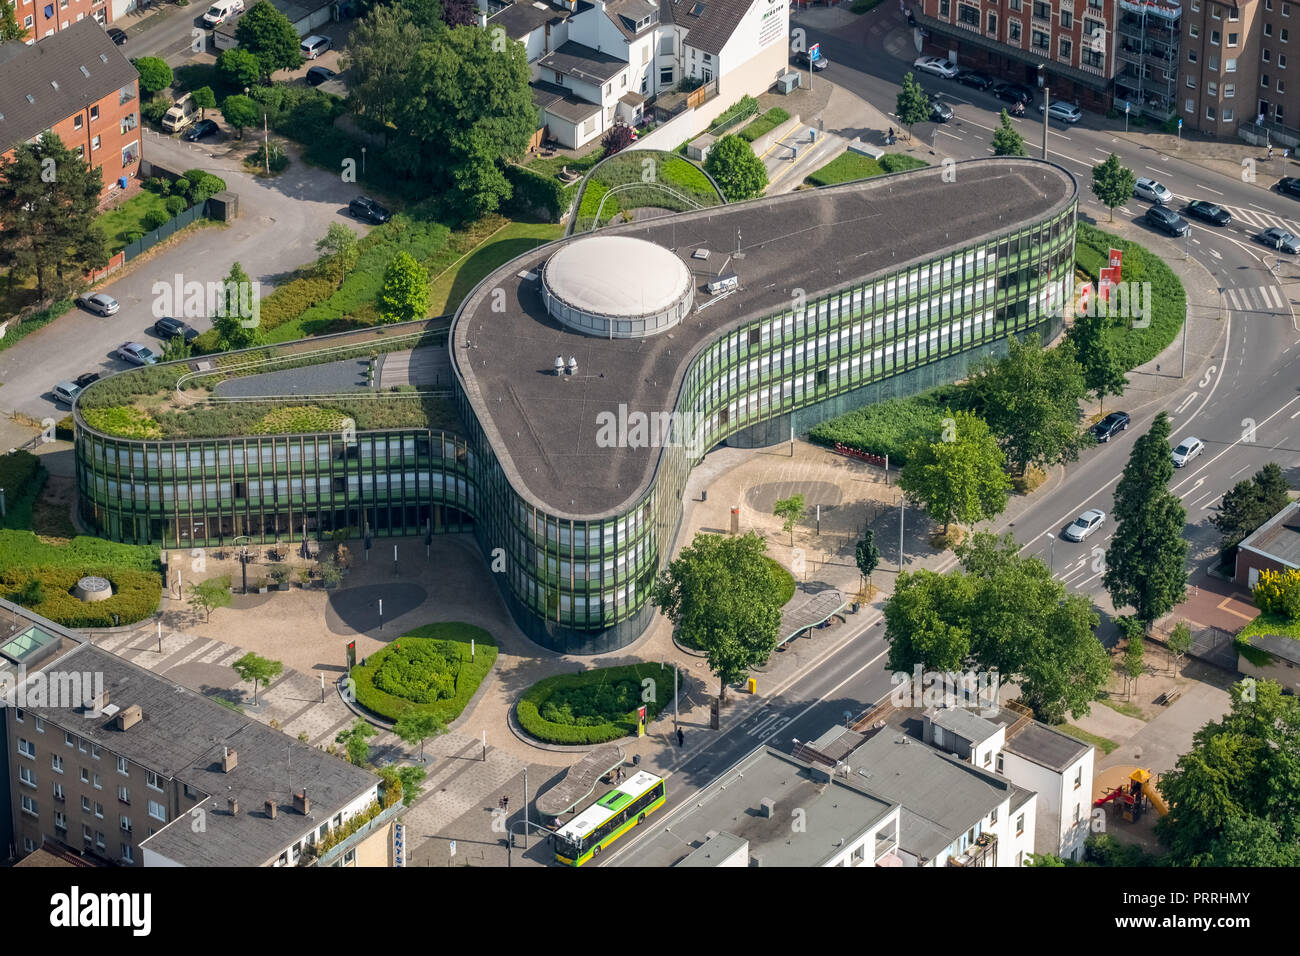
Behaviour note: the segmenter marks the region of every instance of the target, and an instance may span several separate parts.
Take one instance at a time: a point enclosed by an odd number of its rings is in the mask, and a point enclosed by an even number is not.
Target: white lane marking
[[[1230,451],[1239,445],[1246,444],[1240,439],[1228,444],[1217,454],[1211,459],[1203,463],[1196,473],[1198,475],[1202,474],[1207,469]],[[1294,403],[1300,400],[1299,394],[1288,401],[1267,417],[1256,426],[1257,430],[1279,415]],[[1196,476],[1189,475],[1187,479],[1175,486],[1173,491]],[[1196,484],[1190,489],[1188,493],[1205,480],[1203,478],[1197,480]],[[1178,495],[1181,499],[1182,494]]]
[[[1173,413],[1175,415],[1179,415],[1190,405],[1195,401],[1199,394],[1200,393],[1194,392],[1186,397],[1175,409]]]
[[[1201,189],[1213,194],[1221,196],[1225,194],[1220,192],[1202,184],[1196,183],[1196,188]]]
[[[934,131],[937,133],[960,141],[963,137],[952,134],[940,129]]]

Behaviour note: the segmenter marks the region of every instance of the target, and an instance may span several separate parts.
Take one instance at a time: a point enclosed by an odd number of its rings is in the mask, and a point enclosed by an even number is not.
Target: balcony
[[[405,807],[400,799],[361,826],[321,855],[315,856],[315,847],[309,844],[297,865],[303,866],[328,867],[338,862],[346,851],[356,846],[378,830],[385,827],[399,816]]]
[[[997,838],[995,834],[989,833],[983,833],[962,854],[948,857],[948,866],[957,867],[987,867],[996,866],[996,854]]]

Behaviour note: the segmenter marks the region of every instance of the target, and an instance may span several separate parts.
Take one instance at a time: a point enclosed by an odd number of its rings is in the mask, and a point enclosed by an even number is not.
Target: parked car
[[[994,80],[985,74],[972,70],[964,69],[959,72],[956,78],[959,83],[981,90],[987,90],[994,86]]]
[[[178,335],[182,335],[186,343],[192,342],[200,333],[185,322],[173,317],[162,317],[155,322],[153,328],[154,332],[164,339],[169,340]]]
[[[119,304],[115,299],[104,293],[87,293],[79,296],[77,300],[78,304],[89,311],[101,316],[110,316],[116,314],[119,310]]]
[[[1173,193],[1166,187],[1154,179],[1146,178],[1138,178],[1134,187],[1134,196],[1162,205],[1167,204],[1173,200]]]
[[[319,35],[309,35],[300,42],[300,51],[305,58],[309,60],[315,59],[332,47],[332,41],[327,37]]]
[[[797,65],[805,69],[810,69],[810,54],[806,51],[802,51],[795,54],[794,61]],[[811,69],[817,72],[824,71],[829,65],[829,60],[823,56],[819,56],[816,60],[811,61]]]
[[[1104,512],[1096,509],[1091,509],[1082,513],[1063,532],[1065,539],[1076,542],[1081,542],[1104,524],[1105,518]]]
[[[1082,112],[1078,107],[1068,103],[1054,100],[1047,109],[1050,118],[1068,124],[1077,123],[1082,117]],[[1040,103],[1038,111],[1043,112],[1044,106]]]
[[[174,105],[167,110],[162,119],[160,124],[164,131],[175,132],[185,128],[199,119],[201,110],[190,93],[186,93],[175,101]]]
[[[337,75],[335,71],[321,66],[314,66],[309,69],[306,74],[305,79],[308,85],[315,87],[333,78]]]
[[[1232,220],[1230,213],[1215,204],[1201,200],[1193,200],[1184,207],[1184,213],[1207,223],[1218,226],[1228,226]]]
[[[115,351],[118,357],[132,364],[143,366],[155,364],[159,361],[157,354],[143,344],[134,342],[126,342]]]
[[[947,104],[936,98],[932,98],[931,103],[930,121],[938,123],[946,123],[953,119],[954,113],[952,108]]]
[[[216,134],[219,130],[219,126],[213,119],[202,119],[196,123],[181,136],[183,140],[189,142],[197,142],[208,136]]]
[[[1026,87],[1018,84],[1003,83],[994,87],[992,93],[997,98],[1012,103],[1019,102],[1027,106],[1032,104],[1034,99],[1034,93]]]
[[[1256,241],[1282,252],[1293,254],[1300,252],[1300,240],[1289,232],[1277,227],[1272,227],[1260,233],[1255,236]]]
[[[244,10],[243,0],[217,0],[202,17],[203,22],[210,28],[214,28]]]
[[[382,224],[390,221],[391,215],[389,211],[372,199],[365,197],[359,197],[349,202],[349,212],[358,219],[375,224]]]
[[[926,73],[944,78],[951,79],[957,77],[960,72],[959,68],[946,59],[936,56],[922,56],[915,60],[913,69]]]
[[[55,385],[52,390],[53,397],[57,403],[71,407],[82,388],[73,382],[67,381],[63,381]]]
[[[1184,467],[1188,462],[1202,453],[1204,449],[1204,443],[1196,437],[1189,437],[1182,440],[1172,453],[1172,461],[1176,468]]]
[[[1289,177],[1284,177],[1276,185],[1278,192],[1291,197],[1300,199],[1300,179]]]
[[[127,34],[121,29],[114,27],[109,27],[106,31],[109,38],[117,45],[123,45],[127,42],[128,38]]]
[[[1111,413],[1091,428],[1091,432],[1096,441],[1100,443],[1108,442],[1116,433],[1126,430],[1130,423],[1130,415],[1126,412],[1118,411]]]
[[[88,372],[78,376],[73,381],[80,389],[84,389],[101,378],[100,374],[96,372]]]
[[[1174,237],[1182,237],[1190,231],[1190,224],[1181,216],[1172,210],[1162,205],[1154,205],[1149,207],[1144,218],[1152,226]]]

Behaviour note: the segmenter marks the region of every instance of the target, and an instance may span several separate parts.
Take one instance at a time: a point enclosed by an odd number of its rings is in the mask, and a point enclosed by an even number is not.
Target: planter
[[[281,591],[288,591],[292,588],[290,582],[286,581],[277,583],[276,590]]]

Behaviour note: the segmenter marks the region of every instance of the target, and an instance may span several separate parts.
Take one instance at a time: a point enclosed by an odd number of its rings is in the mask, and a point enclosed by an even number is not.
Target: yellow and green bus
[[[615,789],[610,791],[564,826],[555,834],[556,858],[558,862],[572,866],[579,866],[587,862],[633,827],[641,824],[649,814],[663,806],[666,801],[666,788],[663,778],[645,771],[639,771]]]

